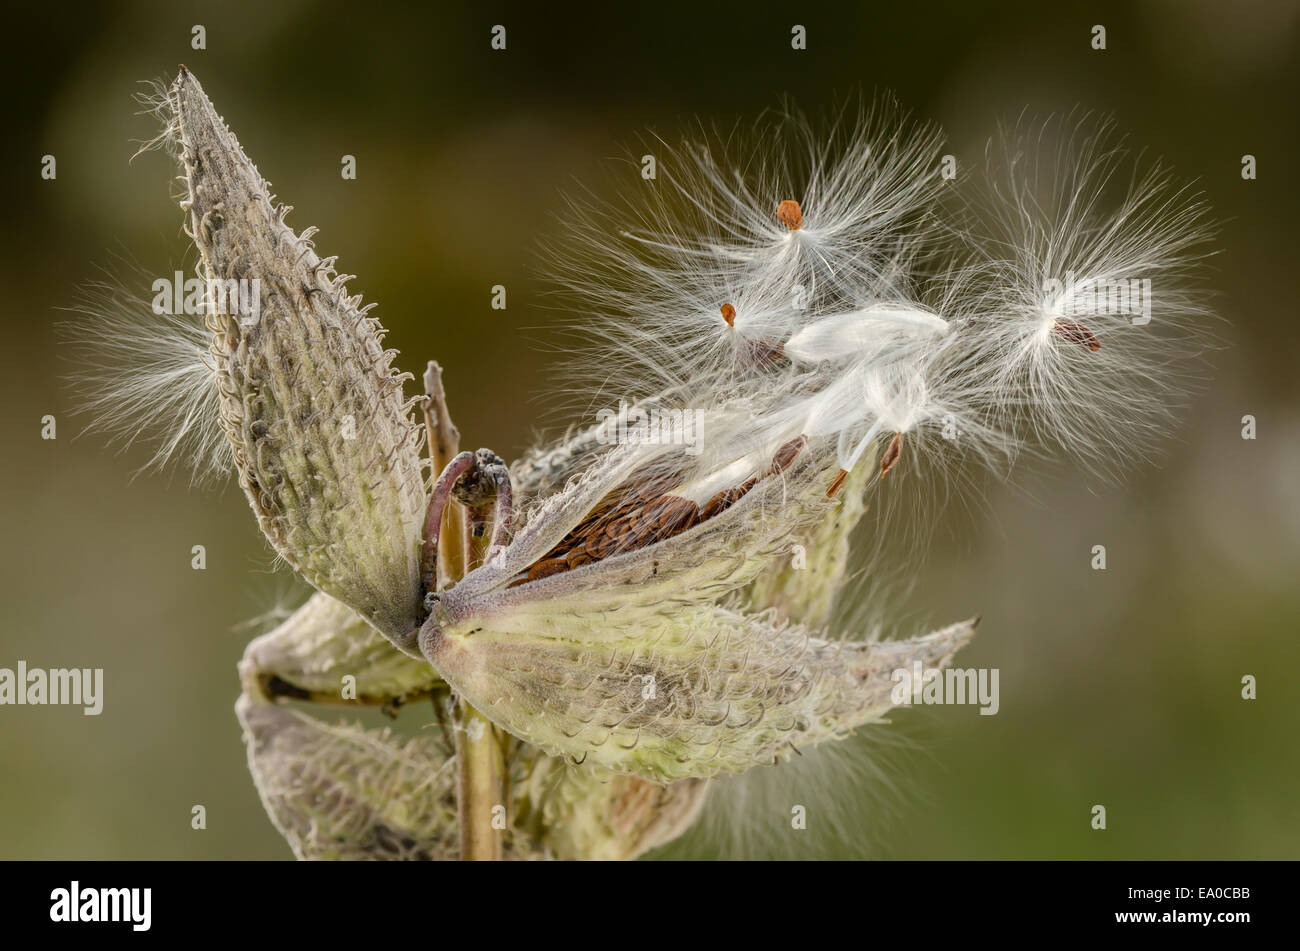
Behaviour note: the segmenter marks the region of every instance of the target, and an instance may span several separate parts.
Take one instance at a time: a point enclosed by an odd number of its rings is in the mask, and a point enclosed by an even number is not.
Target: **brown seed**
[[[778,205],[777,216],[790,230],[798,230],[802,224],[802,214],[799,202],[792,200],[784,200]]]
[[[849,474],[848,470],[840,469],[835,476],[829,486],[826,493],[826,498],[833,498],[838,494]]]
[[[560,573],[568,570],[569,566],[563,558],[551,558],[536,563],[528,570],[528,581],[534,581]]]
[[[656,541],[673,536],[689,529],[698,522],[699,510],[695,503],[679,496],[666,495],[647,506],[645,517],[651,528],[649,535]]]
[[[881,478],[886,477],[891,470],[895,467],[901,455],[901,433],[896,433],[890,443],[882,457],[881,464]]]
[[[733,305],[729,303],[724,303],[721,307],[721,313],[724,320],[729,327],[734,327],[734,323],[736,315],[736,311]]]
[[[807,436],[802,435],[782,445],[775,454],[771,464],[764,474],[764,477],[781,474],[791,466],[808,441]]]
[[[763,369],[773,369],[789,363],[784,354],[784,344],[760,340],[745,340],[737,352],[737,360],[742,366]]]
[[[701,508],[700,515],[701,521],[705,521],[720,513],[726,509],[731,504],[728,500],[728,490],[723,490],[710,497]]]
[[[1068,321],[1057,320],[1052,328],[1055,333],[1068,341],[1085,347],[1090,351],[1095,352],[1099,350],[1101,345],[1096,336],[1086,327],[1079,323]]]
[[[752,478],[739,486],[720,491],[708,500],[700,513],[700,521],[704,521],[726,510],[746,495],[757,483],[757,478]]]
[[[700,513],[701,521],[705,521],[725,511],[738,499],[735,489],[727,489],[717,493],[706,502]]]
[[[598,560],[607,556],[617,542],[617,538],[604,533],[593,533],[586,538],[581,550],[593,560]]]

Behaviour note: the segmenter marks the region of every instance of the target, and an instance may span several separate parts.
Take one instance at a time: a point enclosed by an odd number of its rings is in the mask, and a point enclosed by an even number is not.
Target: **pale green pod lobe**
[[[786,552],[766,567],[745,592],[746,603],[751,611],[775,610],[779,617],[811,626],[822,626],[829,622],[849,564],[850,538],[866,508],[865,488],[872,475],[870,465],[862,465],[851,471],[838,495],[838,503],[826,507],[819,521],[813,522],[791,537]]]
[[[659,629],[654,636],[628,636],[600,641],[578,641],[465,624],[442,629],[432,622],[423,630],[421,647],[454,690],[504,729],[549,753],[662,782],[744,771],[756,765],[775,763],[796,753],[799,747],[842,735],[853,728],[877,720],[892,709],[893,673],[919,662],[929,668],[942,667],[973,634],[975,622],[963,622],[916,639],[880,642],[826,642],[801,626],[775,623],[769,614],[748,617],[725,609],[682,609],[675,629]]]
[[[408,375],[396,373],[381,342],[384,329],[345,291],[347,278],[317,256],[310,241],[283,223],[288,207],[275,205],[268,186],[215,111],[193,75],[182,69],[170,91],[188,194],[183,203],[209,285],[207,321],[212,332],[211,359],[220,394],[222,424],[232,448],[240,480],[262,530],[277,552],[311,584],[347,604],[395,641],[411,634],[420,608],[419,554],[425,499],[420,463],[420,436],[401,388]],[[216,294],[239,293],[237,308],[228,294],[221,314]]]
[[[328,703],[350,703],[398,706],[448,689],[427,661],[401,652],[355,612],[337,600],[318,591],[273,630],[249,643],[239,668],[245,691],[273,699],[284,697]]]
[[[258,702],[244,694],[236,705],[247,748],[249,767],[268,815],[299,859],[453,860],[458,854],[454,764],[430,736],[400,741],[385,730],[364,730],[358,726],[326,724],[284,706]]]
[[[541,757],[528,777],[518,797],[526,809],[519,822],[528,828],[556,859],[630,860],[676,839],[696,821],[707,797],[709,780],[691,779],[665,785],[635,777],[584,766],[572,766],[552,757]]]

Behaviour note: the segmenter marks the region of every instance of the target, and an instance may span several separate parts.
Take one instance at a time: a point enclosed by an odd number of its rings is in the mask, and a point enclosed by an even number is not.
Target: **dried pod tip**
[[[776,213],[779,220],[783,223],[792,231],[800,229],[802,224],[802,215],[801,208],[798,202],[793,200],[784,200],[779,205]]]
[[[1086,347],[1090,351],[1095,352],[1099,350],[1101,346],[1096,336],[1082,324],[1076,322],[1057,320],[1053,326],[1053,332],[1070,342]]]
[[[902,433],[896,433],[890,443],[882,457],[881,464],[881,477],[883,480],[896,465],[901,455],[901,443]]]
[[[720,308],[723,319],[729,327],[734,327],[736,311],[733,305],[729,303],[724,303]]]
[[[840,469],[836,474],[826,492],[826,498],[834,498],[838,493],[849,475],[848,470]]]

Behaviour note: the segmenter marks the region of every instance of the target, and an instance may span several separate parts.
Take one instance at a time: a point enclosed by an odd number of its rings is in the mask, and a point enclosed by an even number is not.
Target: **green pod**
[[[505,730],[548,753],[660,782],[744,772],[754,766],[775,763],[795,754],[800,746],[842,736],[853,728],[877,720],[892,709],[893,672],[919,662],[931,668],[943,666],[974,633],[975,621],[963,622],[915,639],[877,642],[827,642],[801,626],[774,622],[771,613],[749,616],[719,608],[681,609],[673,625],[639,637],[634,633],[616,639],[574,640],[513,631],[499,616],[488,626],[472,622],[442,628],[433,620],[422,630],[421,647],[453,689]]]

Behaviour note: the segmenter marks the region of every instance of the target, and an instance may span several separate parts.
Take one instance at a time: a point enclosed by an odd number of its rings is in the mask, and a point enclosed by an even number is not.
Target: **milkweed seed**
[[[901,455],[901,445],[902,433],[896,433],[890,443],[882,457],[881,464],[881,478],[883,479],[896,465]]]
[[[826,492],[826,498],[834,498],[838,493],[849,475],[848,471],[844,469],[840,469],[833,478]]]
[[[1084,325],[1074,322],[1057,320],[1052,329],[1057,335],[1070,342],[1078,344],[1093,352],[1099,351],[1101,345],[1096,336]]]
[[[778,218],[792,231],[802,228],[802,215],[801,208],[798,202],[793,200],[784,200],[779,205],[776,213]]]
[[[809,441],[805,435],[800,436],[782,445],[774,455],[771,465],[764,473],[764,477],[781,474],[791,466],[799,454]]]

